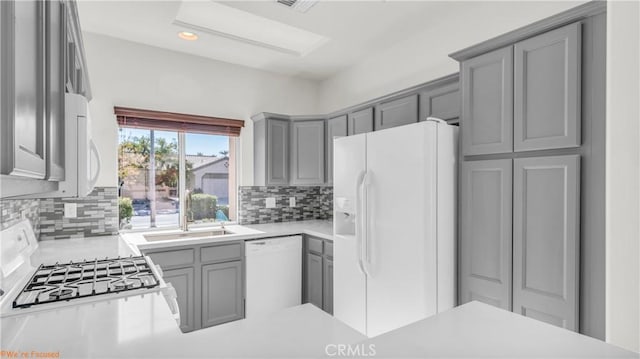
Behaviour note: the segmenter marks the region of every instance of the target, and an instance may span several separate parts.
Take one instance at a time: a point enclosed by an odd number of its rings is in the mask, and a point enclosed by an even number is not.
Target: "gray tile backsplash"
[[[37,238],[40,232],[40,212],[39,208],[40,202],[38,199],[28,199],[8,200],[4,200],[0,200],[0,206],[1,216],[0,229],[4,229],[12,225],[23,218],[23,216],[30,221]]]
[[[118,234],[118,210],[117,187],[98,187],[86,197],[80,198],[64,198],[17,200],[0,200],[0,205],[2,212],[2,229],[21,218],[21,213],[25,213],[25,217],[29,218],[40,240],[46,240]],[[64,203],[77,203],[77,218],[64,218]]]
[[[333,199],[333,188],[321,186],[300,187],[292,186],[240,186],[238,195],[239,203],[238,223],[243,224],[254,224],[321,219],[332,219]],[[266,201],[267,197],[275,197],[276,203],[276,208],[266,208]],[[296,197],[296,207],[289,207],[289,197]]]

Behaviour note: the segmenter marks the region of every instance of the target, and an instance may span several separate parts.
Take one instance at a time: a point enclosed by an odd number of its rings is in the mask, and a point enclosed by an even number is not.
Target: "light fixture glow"
[[[198,35],[192,32],[184,31],[182,31],[178,33],[178,37],[179,37],[184,40],[190,41],[194,41],[198,39]]]
[[[321,35],[280,22],[213,1],[193,1],[183,0],[173,22],[175,26],[182,29],[204,33],[270,49],[287,54],[302,57],[326,43],[329,39]]]

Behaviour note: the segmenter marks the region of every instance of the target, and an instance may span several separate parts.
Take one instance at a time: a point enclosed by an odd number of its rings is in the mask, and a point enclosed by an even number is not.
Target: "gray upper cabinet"
[[[376,111],[375,120],[375,130],[381,130],[394,127],[408,124],[418,122],[418,95],[415,94],[379,104],[375,107]]]
[[[514,275],[513,308],[514,312],[572,330],[578,330],[579,239],[580,159],[578,155],[514,159],[514,244],[513,257]]]
[[[569,25],[517,43],[514,48],[515,93],[514,112],[514,151],[522,151],[572,147],[580,147],[581,50],[581,23],[574,23]]]
[[[354,112],[348,114],[348,134],[351,135],[359,134],[363,133],[372,132],[374,128],[373,117],[373,107],[369,107],[364,109]]]
[[[333,118],[327,120],[326,153],[327,153],[326,160],[326,179],[329,184],[333,183],[333,142],[334,138],[347,136],[347,115],[344,115]]]
[[[46,1],[46,25],[47,31],[46,45],[47,59],[46,66],[47,70],[46,87],[49,95],[46,102],[47,138],[57,139],[57,141],[49,141],[47,149],[47,171],[49,180],[62,181],[65,177],[64,167],[65,151],[64,127],[65,113],[65,54],[67,25],[65,4],[57,0]]]
[[[65,94],[69,89],[66,83],[69,64],[73,63],[75,77],[83,77],[82,94],[90,96],[90,92],[75,1],[51,0],[47,1],[35,0],[0,0],[0,44],[2,48],[0,63],[0,114],[2,118],[0,129],[2,148],[0,152],[0,197],[34,196],[58,190],[58,182],[65,180]],[[69,57],[69,43],[73,49],[73,57]]]
[[[268,117],[254,121],[254,184],[258,186],[277,185],[287,185],[289,182],[289,119],[270,118]]]
[[[233,262],[205,265],[202,266],[202,326],[203,328],[244,318],[244,298],[242,261],[233,261]]]
[[[461,170],[461,227],[460,248],[459,299],[460,303],[478,300],[511,311],[512,275],[511,259],[512,255],[512,159],[495,160],[463,162]]]
[[[289,152],[288,148],[289,126],[289,122],[280,120],[268,120],[267,125],[267,185],[288,184],[288,174],[289,170],[288,166]]]
[[[319,185],[324,183],[325,179],[325,120],[311,120],[309,121],[292,121],[291,126],[291,184],[296,185]]]
[[[425,121],[427,117],[435,117],[445,120],[449,122],[458,119],[460,116],[460,98],[459,83],[454,83],[442,87],[419,93],[420,98],[419,107],[420,108],[419,121]]]
[[[45,1],[2,1],[2,22],[3,80],[3,109],[2,134],[5,144],[2,153],[2,174],[39,179],[46,179],[46,150],[47,146],[45,108]]]
[[[194,270],[193,266],[188,268],[182,268],[166,270],[163,271],[163,278],[165,282],[170,283],[175,288],[177,296],[177,301],[180,313],[180,329],[184,332],[192,331],[196,329],[195,320],[195,304],[196,306],[194,295],[195,291],[194,284]]]
[[[461,66],[462,106],[462,149],[463,155],[473,155],[512,152],[513,148],[513,47],[509,46],[464,61]]]

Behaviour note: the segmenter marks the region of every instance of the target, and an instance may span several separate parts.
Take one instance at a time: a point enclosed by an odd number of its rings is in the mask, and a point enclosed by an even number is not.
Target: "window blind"
[[[244,124],[243,120],[214,117],[186,114],[120,107],[114,107],[114,111],[119,127],[125,127],[168,131],[189,132],[238,137]]]

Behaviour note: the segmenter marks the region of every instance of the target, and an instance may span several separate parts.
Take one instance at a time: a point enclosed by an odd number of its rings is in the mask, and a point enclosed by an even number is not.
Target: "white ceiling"
[[[300,13],[272,0],[252,1],[220,1],[219,3],[327,37],[327,42],[304,56],[294,55],[217,35],[199,32],[199,40],[190,42],[177,38],[177,32],[187,29],[173,24],[182,1],[79,1],[78,6],[82,30],[186,53],[269,71],[316,80],[325,79],[342,70],[360,62],[368,56],[405,38],[424,26],[431,7],[437,6],[438,2],[419,1],[411,2],[383,1],[321,1],[305,13]],[[189,1],[210,1],[206,0],[184,0]]]

